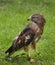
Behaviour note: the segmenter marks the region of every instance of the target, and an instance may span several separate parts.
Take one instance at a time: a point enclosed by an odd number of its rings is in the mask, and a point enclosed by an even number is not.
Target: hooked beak
[[[29,21],[31,20],[31,16],[26,20]]]

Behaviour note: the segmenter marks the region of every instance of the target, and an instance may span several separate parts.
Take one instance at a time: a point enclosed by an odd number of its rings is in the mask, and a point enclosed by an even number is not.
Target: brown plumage
[[[36,48],[36,44],[39,39],[40,39],[43,32],[44,27],[45,23],[45,20],[43,16],[39,14],[34,14],[31,16],[29,17],[31,18],[27,19],[31,21],[26,27],[20,34],[21,35],[17,36],[13,42],[13,43],[9,49],[4,53],[8,54],[6,55],[9,56],[14,52],[18,50],[23,47],[26,52],[30,51],[29,50],[29,46],[31,45],[31,46],[37,53]],[[28,53],[29,58],[30,56],[30,54]]]

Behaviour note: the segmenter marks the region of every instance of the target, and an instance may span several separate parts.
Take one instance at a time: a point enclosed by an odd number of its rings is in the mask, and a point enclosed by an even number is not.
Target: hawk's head
[[[30,16],[28,20],[32,21],[33,22],[34,22],[39,25],[44,26],[45,22],[45,20],[43,16],[44,15],[38,14],[32,14],[34,15]]]

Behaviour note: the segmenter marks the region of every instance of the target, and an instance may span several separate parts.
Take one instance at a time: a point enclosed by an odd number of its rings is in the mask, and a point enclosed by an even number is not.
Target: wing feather
[[[30,41],[31,43],[34,38],[34,34],[35,35],[32,29],[28,28],[26,28],[26,30],[25,28],[14,42],[13,45],[16,49],[16,50],[22,48],[22,47],[30,44]]]

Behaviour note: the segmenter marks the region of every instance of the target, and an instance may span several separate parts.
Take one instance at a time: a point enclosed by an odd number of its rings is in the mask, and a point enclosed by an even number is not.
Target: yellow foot
[[[39,54],[40,56],[40,52],[36,52],[38,56]]]
[[[36,60],[32,58],[31,57],[30,62],[35,62]]]

